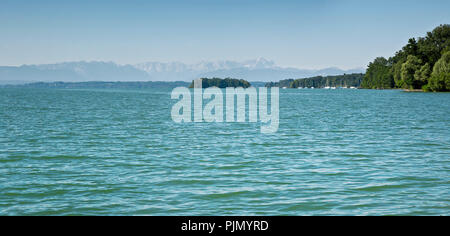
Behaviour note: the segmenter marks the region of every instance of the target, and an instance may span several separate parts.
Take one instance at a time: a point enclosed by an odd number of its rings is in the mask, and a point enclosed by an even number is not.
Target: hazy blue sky
[[[42,1],[0,0],[0,65],[40,64],[66,61],[91,60],[113,61],[121,64],[136,63],[148,61],[179,61],[187,63],[193,63],[205,60],[243,60],[261,57],[273,60],[279,65],[303,68],[320,68],[334,66],[345,68],[365,67],[370,60],[377,56],[390,56],[412,37],[422,36],[439,24],[450,23],[450,0],[408,1],[391,0],[387,1],[328,1],[324,0],[306,1],[250,1],[242,0],[212,1],[83,1]]]

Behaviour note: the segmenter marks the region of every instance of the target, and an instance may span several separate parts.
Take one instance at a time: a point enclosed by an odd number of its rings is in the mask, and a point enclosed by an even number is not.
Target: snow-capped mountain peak
[[[258,69],[271,68],[275,68],[275,63],[271,61],[264,58],[260,58],[252,60],[248,60],[241,62],[231,61],[227,60],[215,61],[203,61],[198,63],[192,64],[186,64],[179,62],[147,62],[134,65],[137,68],[145,71],[150,74],[155,73],[168,72],[172,73],[191,72],[207,72],[219,70],[225,70],[239,68]]]

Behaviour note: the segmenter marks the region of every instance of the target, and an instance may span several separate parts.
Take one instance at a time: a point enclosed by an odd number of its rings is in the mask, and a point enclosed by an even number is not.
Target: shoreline
[[[427,92],[421,89],[404,89],[401,91],[408,92]]]

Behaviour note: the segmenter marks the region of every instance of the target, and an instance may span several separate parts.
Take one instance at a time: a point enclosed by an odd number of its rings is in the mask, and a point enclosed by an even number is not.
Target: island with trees
[[[202,80],[202,88],[215,87],[221,88],[234,87],[240,87],[247,88],[251,86],[249,82],[245,80],[241,79],[225,78],[226,79],[216,78],[201,78]],[[189,87],[189,88],[193,88],[194,86],[194,81],[192,81],[192,82]]]
[[[445,24],[437,27],[432,31],[427,33],[426,37],[411,38],[405,46],[393,56],[387,59],[383,57],[379,57],[369,64],[365,75],[361,85],[362,88],[375,89],[380,89],[401,88],[407,90],[416,90],[440,92],[441,91],[450,91],[450,25]]]

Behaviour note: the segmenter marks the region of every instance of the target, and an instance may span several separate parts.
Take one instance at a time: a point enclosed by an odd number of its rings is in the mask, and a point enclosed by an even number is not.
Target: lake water
[[[170,89],[148,90],[99,90],[11,89],[0,89],[0,215],[222,215],[418,215],[450,215],[450,93],[407,93],[400,91],[352,90],[280,90],[280,125],[276,134],[262,134],[258,123],[206,123],[176,124],[171,120],[170,109],[176,101],[170,99]]]

